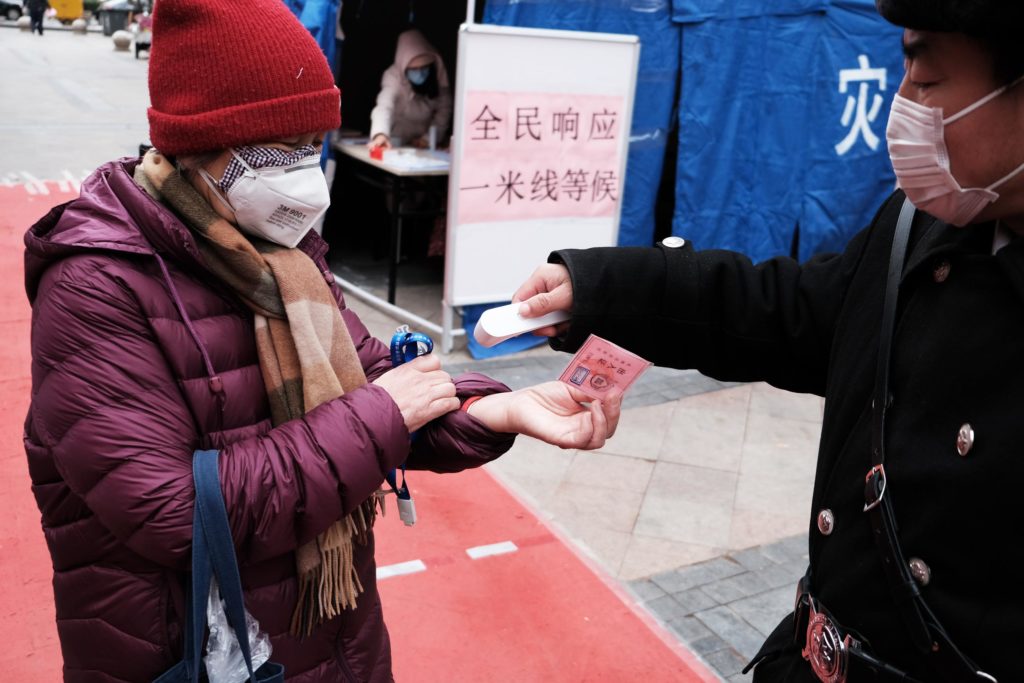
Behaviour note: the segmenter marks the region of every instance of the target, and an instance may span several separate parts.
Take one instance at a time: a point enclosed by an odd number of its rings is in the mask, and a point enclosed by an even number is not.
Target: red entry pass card
[[[652,364],[639,356],[595,335],[590,335],[571,361],[559,380],[577,388],[593,398],[602,399],[611,396],[624,394],[627,390],[640,376]]]

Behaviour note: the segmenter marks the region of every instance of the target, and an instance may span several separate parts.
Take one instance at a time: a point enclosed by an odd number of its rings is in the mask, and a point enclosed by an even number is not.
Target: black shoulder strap
[[[899,286],[915,209],[906,199],[900,211],[894,236],[888,269],[873,402],[871,466],[865,480],[865,511],[868,515],[890,590],[914,644],[919,651],[930,653],[936,660],[936,670],[949,681],[980,680],[995,681],[992,677],[979,671],[977,667],[955,647],[945,630],[925,602],[911,573],[899,543],[898,531],[885,471],[885,417],[892,400],[889,387],[891,349],[895,328]]]

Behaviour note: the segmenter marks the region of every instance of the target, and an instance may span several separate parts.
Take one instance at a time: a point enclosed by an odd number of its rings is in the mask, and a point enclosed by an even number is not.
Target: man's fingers
[[[518,312],[524,317],[538,317],[554,310],[553,305],[554,297],[548,292],[541,292],[524,301],[519,307]]]
[[[511,299],[512,303],[522,302],[531,298],[537,294],[544,283],[541,281],[531,277],[514,293]]]
[[[545,277],[545,271],[548,270],[549,264],[545,264],[538,267],[524,283],[517,289],[512,298],[513,303],[525,300],[530,298],[542,291],[546,291],[549,286],[549,278]]]
[[[528,317],[535,317],[556,310],[570,310],[572,303],[571,287],[567,269],[563,266],[555,264],[546,264],[537,268],[522,286],[513,295],[512,301],[524,303],[519,309],[519,314]]]
[[[558,327],[552,326],[547,326],[549,327],[540,328],[532,332],[533,336],[550,337],[558,336]]]

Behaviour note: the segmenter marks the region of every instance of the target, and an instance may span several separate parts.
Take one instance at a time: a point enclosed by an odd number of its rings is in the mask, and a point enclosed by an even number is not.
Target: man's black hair
[[[994,58],[994,77],[1002,84],[1009,84],[1024,74],[1024,43],[1020,33],[1024,26],[1024,3],[1020,0],[876,0],[877,9],[882,16],[895,25],[918,30],[962,33],[972,37],[984,48],[990,51]]]
[[[1003,38],[987,41],[983,37],[980,43],[992,51],[993,59],[994,76],[1000,84],[1010,84],[1024,75],[1024,47],[1020,38],[1012,39]]]

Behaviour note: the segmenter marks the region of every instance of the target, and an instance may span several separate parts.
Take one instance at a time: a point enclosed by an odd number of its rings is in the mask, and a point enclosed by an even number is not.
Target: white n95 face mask
[[[295,247],[324,214],[330,203],[330,191],[319,163],[319,154],[315,152],[311,154],[282,153],[278,150],[251,148],[232,150],[233,160],[225,172],[225,177],[219,185],[203,168],[198,171],[207,183],[234,213],[237,225],[245,232],[288,248]],[[256,168],[242,156],[261,156],[267,164],[270,157],[285,159],[287,163]],[[230,176],[230,184],[225,193],[221,186]],[[241,167],[234,171],[230,167],[237,162]]]
[[[997,97],[1024,79],[1019,79],[1009,85],[1003,86],[952,116],[944,119],[941,108],[924,106],[897,94],[893,102],[887,128],[888,149],[899,187],[915,207],[951,224],[962,227],[968,224],[988,205],[996,201],[1000,195],[994,190],[1024,170],[1024,164],[985,188],[962,188],[951,173],[949,156],[944,137],[944,128],[966,116]]]

